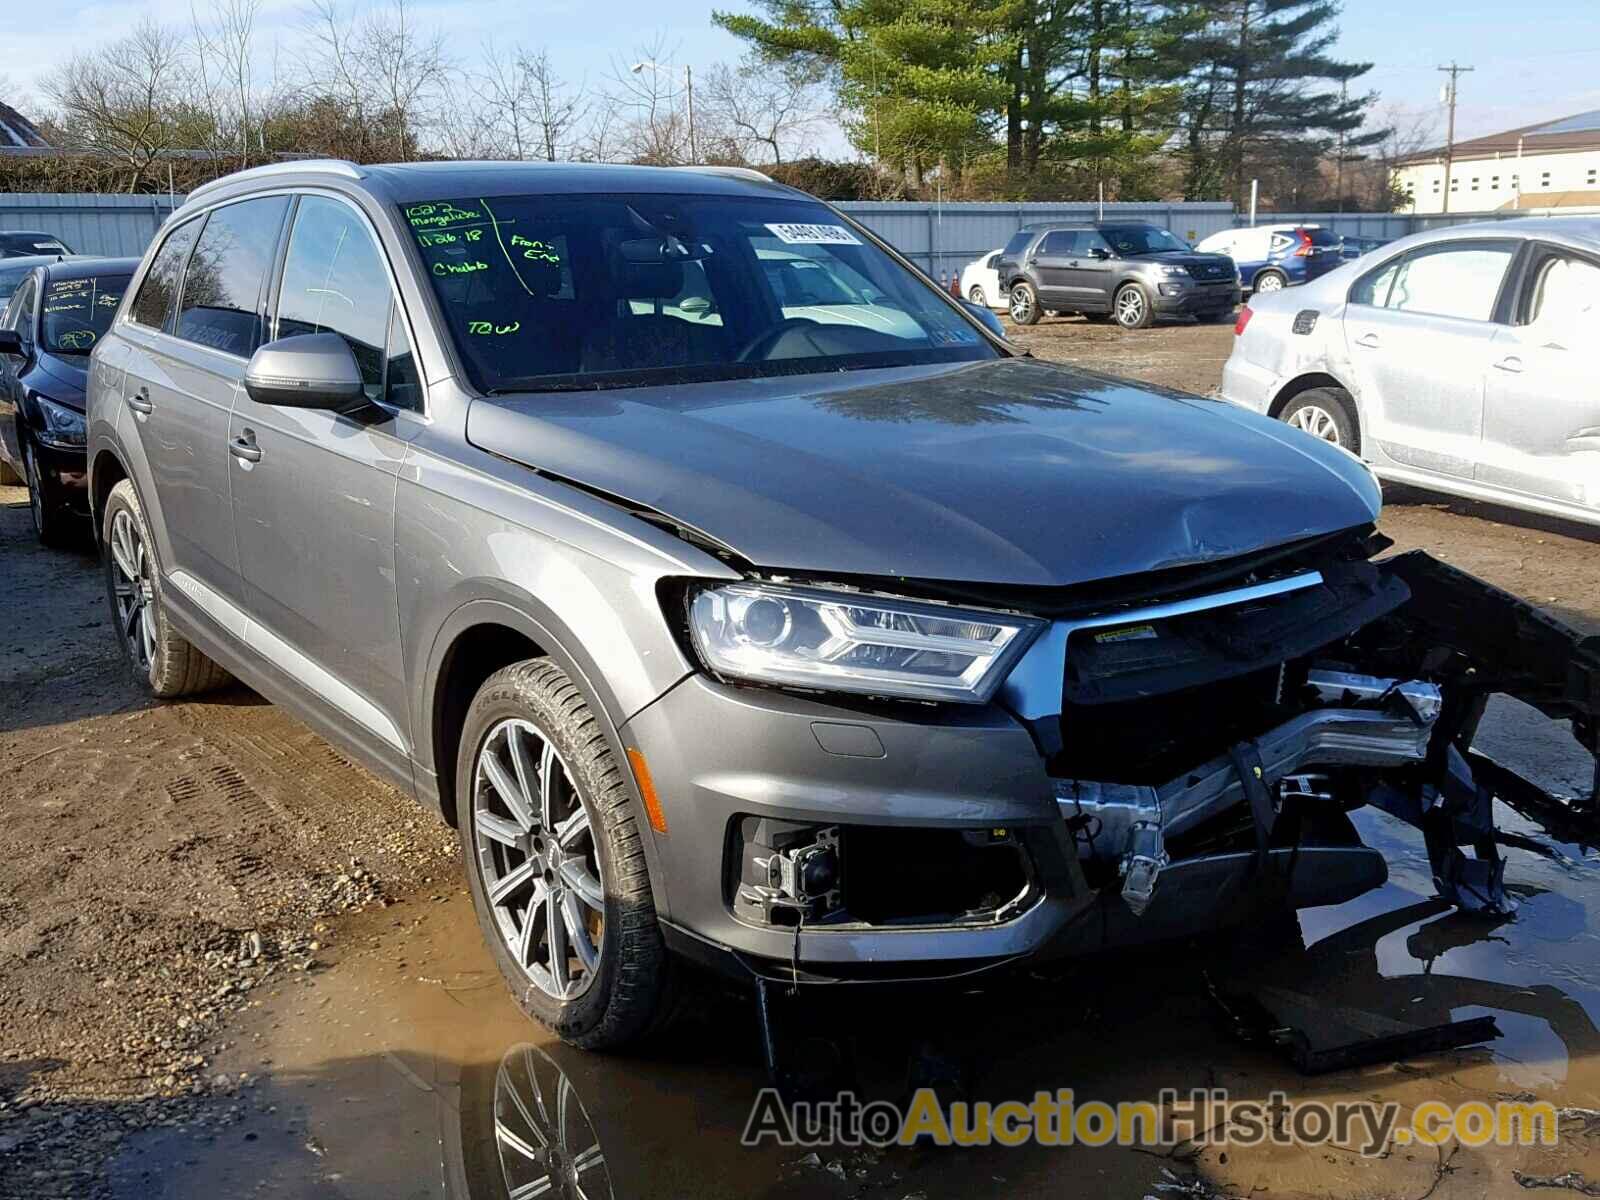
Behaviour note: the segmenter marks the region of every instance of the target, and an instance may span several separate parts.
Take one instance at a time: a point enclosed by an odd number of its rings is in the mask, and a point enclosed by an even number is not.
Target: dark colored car
[[[27,482],[37,533],[46,544],[61,544],[79,533],[87,513],[84,410],[89,353],[111,323],[138,259],[57,261],[33,268],[13,293],[0,318],[0,459]]]
[[[1146,328],[1158,316],[1194,316],[1204,320],[1229,319],[1241,296],[1238,276],[1232,260],[1225,255],[1197,253],[1174,234],[1153,224],[1123,221],[1039,226],[1020,229],[1003,250],[995,266],[1002,287],[1008,296],[1011,319],[1020,325],[1034,325],[1045,311],[1080,313],[1092,320],[1114,321],[1126,329]]]
[[[1345,236],[1340,239],[1339,248],[1341,259],[1346,261],[1359,258],[1389,243],[1393,239],[1350,236]]]
[[[0,259],[39,255],[69,255],[74,253],[68,245],[55,234],[40,231],[0,230]]]

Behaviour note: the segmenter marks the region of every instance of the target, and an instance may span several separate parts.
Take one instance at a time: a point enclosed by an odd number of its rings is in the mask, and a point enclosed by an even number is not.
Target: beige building
[[[1444,212],[1480,212],[1506,208],[1540,208],[1600,205],[1600,109],[1560,119],[1456,143],[1446,184],[1445,149],[1441,146],[1400,159],[1394,171],[1395,184],[1408,201],[1400,211],[1428,214]]]

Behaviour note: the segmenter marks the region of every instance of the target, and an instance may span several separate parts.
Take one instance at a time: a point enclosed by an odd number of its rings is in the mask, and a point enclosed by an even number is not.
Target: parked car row
[[[975,304],[1009,311],[1017,324],[1034,324],[1041,316],[1077,312],[1092,320],[1113,320],[1127,328],[1141,328],[1161,316],[1194,316],[1204,320],[1228,316],[1243,294],[1273,291],[1306,283],[1383,244],[1381,240],[1341,236],[1315,225],[1273,225],[1223,231],[1204,239],[1192,250],[1173,233],[1150,223],[1126,220],[1114,222],[1067,222],[1025,226],[1006,244],[969,263],[960,274],[958,292]],[[1238,294],[1229,301],[1222,293],[1224,276],[1232,274]]]

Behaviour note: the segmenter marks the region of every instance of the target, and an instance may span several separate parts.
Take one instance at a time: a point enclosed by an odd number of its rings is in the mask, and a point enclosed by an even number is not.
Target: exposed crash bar
[[[1309,767],[1348,766],[1390,768],[1423,763],[1443,698],[1438,687],[1426,682],[1392,680],[1328,670],[1313,670],[1307,681],[1321,698],[1375,706],[1317,708],[1300,714],[1253,740],[1262,783],[1269,787]],[[1160,785],[1140,785],[1080,780],[1057,780],[1054,790],[1064,819],[1094,818],[1099,822],[1095,839],[1126,873],[1125,898],[1137,912],[1148,902],[1164,859],[1161,841],[1247,800],[1247,790],[1233,755],[1226,752]]]

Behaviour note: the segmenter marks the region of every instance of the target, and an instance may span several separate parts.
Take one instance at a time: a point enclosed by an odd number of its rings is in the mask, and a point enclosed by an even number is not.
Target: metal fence
[[[1048,221],[1093,219],[1099,210],[1095,203],[849,202],[836,205],[892,244],[937,279],[942,273],[958,273],[968,262],[1004,244],[1021,225]],[[58,236],[79,253],[118,256],[139,256],[165,219],[184,196],[77,193],[58,194],[0,193],[0,228],[38,230]],[[1563,209],[1422,215],[1355,213],[1260,213],[1258,224],[1315,223],[1345,235],[1389,239],[1441,226],[1525,216],[1570,215],[1594,210]],[[1193,243],[1227,228],[1249,224],[1226,202],[1149,203],[1106,203],[1105,218],[1154,221]]]
[[[0,193],[0,229],[36,230],[55,235],[78,253],[111,256],[140,256],[159,227],[184,196],[83,193],[40,194],[30,193]]]
[[[943,204],[917,201],[900,202],[839,202],[836,207],[858,220],[938,279],[942,273],[957,273],[972,260],[1003,245],[1020,226],[1039,222],[1095,219],[1100,206],[1093,202],[1021,203],[960,202]],[[1151,203],[1106,203],[1103,208],[1106,220],[1122,218],[1156,222],[1192,242],[1234,225],[1234,209],[1226,202]]]

